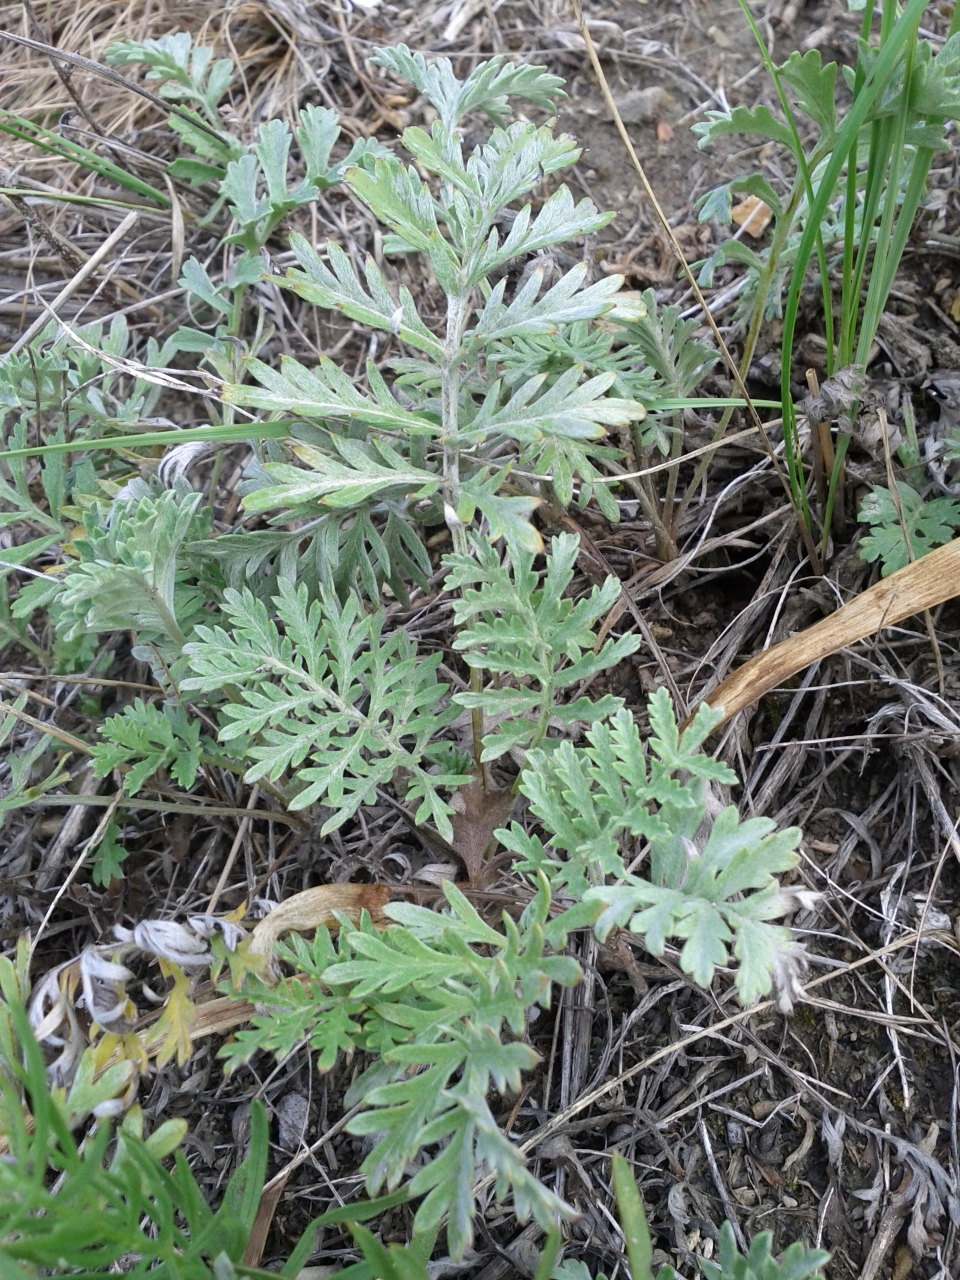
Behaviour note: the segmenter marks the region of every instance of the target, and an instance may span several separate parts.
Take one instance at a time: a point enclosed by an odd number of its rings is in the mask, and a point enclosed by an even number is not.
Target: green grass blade
[[[894,122],[888,119],[873,122],[859,242],[846,321],[846,327],[841,339],[840,365],[843,367],[853,361],[858,329],[859,302],[873,239],[873,230],[886,186],[886,177],[893,158],[893,146],[895,138]],[[856,164],[855,154],[851,160]]]
[[[255,439],[281,439],[289,436],[294,420],[260,421],[185,429],[175,429],[85,440],[76,440],[5,450],[0,449],[0,462],[58,454],[80,453],[104,450],[129,450],[156,446],[171,447],[182,444],[209,442],[234,443]],[[647,401],[649,410],[667,412],[689,407],[696,408],[744,407],[745,403],[741,398],[707,397]],[[779,409],[780,401],[756,399],[752,402],[758,407]]]
[[[703,397],[657,398],[649,397],[641,392],[637,398],[649,412],[676,412],[689,408],[695,410],[713,408],[746,408],[746,401],[739,397]],[[753,398],[752,403],[758,407],[780,409],[780,401]]]
[[[143,447],[166,446],[200,442],[238,443],[246,440],[272,438],[284,438],[290,434],[291,422],[249,422],[192,429],[176,429],[117,437],[61,442],[55,444],[0,451],[0,461],[65,453],[81,453],[108,449],[130,450]]]
[[[902,204],[900,208],[883,279],[883,296],[888,297],[919,207],[925,188],[927,176],[935,154],[934,150],[929,148],[917,148],[906,187]],[[947,36],[948,40],[960,30],[960,4],[954,10]],[[927,123],[933,126],[941,126],[945,123],[943,117],[929,117]]]
[[[909,0],[862,89],[854,101],[837,137],[834,151],[824,170],[814,204],[810,209],[798,249],[784,312],[784,325],[782,339],[781,382],[785,432],[788,416],[795,431],[791,390],[792,352],[802,287],[818,233],[844,166],[850,159],[855,164],[855,148],[860,129],[867,114],[880,92],[895,72],[898,60],[908,39],[916,39],[916,30],[928,0]]]
[[[170,208],[169,196],[110,161],[77,143],[27,119],[5,111],[0,111],[0,130],[69,161],[75,162],[139,194],[156,201],[164,208]]]
[[[159,216],[159,211],[151,205],[147,205],[101,196],[85,196],[70,192],[60,192],[41,190],[30,187],[0,187],[0,196],[16,196],[22,199],[29,199],[37,203],[65,203],[96,208],[107,208],[127,211],[132,210]]]
[[[547,1235],[535,1275],[533,1280],[551,1280],[562,1243],[562,1237],[558,1227],[554,1227]]]
[[[873,264],[857,346],[856,361],[865,365],[888,295],[884,287],[890,265],[894,224],[897,208],[905,141],[907,113],[905,109],[892,124],[892,140],[890,164],[885,189],[884,204]],[[907,47],[904,74],[904,103],[909,102],[913,73],[914,44]]]
[[[612,1157],[613,1182],[619,1218],[626,1244],[632,1280],[652,1280],[652,1247],[644,1210],[638,1187],[626,1159],[616,1150]]]
[[[376,1199],[348,1204],[327,1212],[314,1219],[303,1233],[299,1242],[278,1274],[286,1280],[292,1280],[303,1267],[316,1246],[316,1233],[319,1228],[342,1223],[361,1222],[380,1215],[387,1209],[406,1202],[410,1194],[405,1186],[397,1191]]]
[[[741,8],[751,29],[767,69],[775,85],[784,115],[793,138],[793,153],[801,175],[808,206],[812,206],[814,199],[812,177],[791,105],[784,89],[781,78],[746,0],[739,0]],[[834,349],[832,302],[824,242],[818,227],[817,240],[817,250],[821,276],[821,288],[823,296],[827,346],[828,375],[833,372]]]
[[[927,178],[935,153],[931,148],[918,148],[915,153],[891,241],[883,274],[881,287],[884,300],[888,298],[898,269],[924,193]],[[927,124],[936,123],[932,117]]]
[[[842,346],[849,324],[849,313],[852,305],[856,310],[859,296],[853,289],[857,178],[857,165],[855,161],[847,166],[844,214],[845,218],[841,304],[840,341]],[[868,42],[873,16],[872,7],[865,6],[861,24],[860,41]],[[853,93],[854,103],[862,90],[865,80],[865,75],[862,62],[858,59],[855,70]],[[845,362],[842,349],[837,356],[837,367],[843,367],[844,363],[849,363],[849,354]]]

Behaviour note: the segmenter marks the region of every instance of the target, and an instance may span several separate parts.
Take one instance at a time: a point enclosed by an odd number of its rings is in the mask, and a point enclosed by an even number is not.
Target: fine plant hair
[[[595,497],[611,518],[617,513],[597,470],[604,428],[644,418],[646,410],[637,400],[609,394],[617,376],[611,371],[585,377],[585,363],[529,347],[526,360],[518,359],[519,341],[613,312],[623,279],[615,275],[590,285],[586,263],[573,267],[544,293],[545,268],[536,267],[508,304],[506,289],[510,264],[600,229],[612,219],[586,198],[576,203],[567,186],[559,186],[533,217],[529,203],[512,211],[543,179],[575,163],[581,152],[572,138],[524,121],[494,127],[487,140],[466,157],[457,127],[468,111],[480,108],[499,122],[511,94],[548,108],[560,94],[560,81],[539,69],[491,61],[457,82],[446,59],[429,66],[403,46],[378,52],[374,61],[415,86],[440,114],[430,133],[411,126],[401,140],[415,167],[389,155],[347,171],[345,182],[386,228],[383,253],[424,255],[447,299],[444,333],[437,337],[423,322],[408,291],[400,287],[395,298],[379,265],[368,257],[361,276],[341,248],[328,243],[325,261],[302,236],[293,233],[290,244],[300,264],[275,282],[319,306],[395,335],[413,354],[392,358],[393,386],[368,361],[366,387],[357,387],[327,358],[312,371],[288,357],[277,371],[257,361],[246,365],[259,386],[227,387],[227,401],[293,419],[300,467],[268,461],[262,486],[244,499],[248,510],[284,509],[275,520],[286,522],[319,499],[343,512],[364,510],[374,494],[417,523],[447,523],[456,553],[467,552],[467,528],[482,518],[487,533],[538,551],[541,540],[528,518],[542,500],[538,482],[512,481],[514,469],[551,475],[551,491],[564,507],[573,500],[573,474],[579,475],[581,506]],[[514,357],[508,368],[500,353],[506,346]]]
[[[446,1217],[448,1249],[458,1258],[473,1241],[474,1185],[481,1168],[495,1174],[498,1198],[510,1191],[519,1220],[532,1216],[548,1231],[557,1214],[568,1218],[573,1211],[534,1177],[496,1122],[486,1099],[490,1089],[520,1091],[522,1071],[533,1068],[538,1055],[520,1040],[532,1005],[549,1006],[553,983],[569,987],[581,977],[577,962],[562,954],[568,931],[594,914],[580,907],[549,920],[550,893],[545,879],[517,924],[504,912],[502,932],[486,924],[461,892],[447,883],[448,911],[438,912],[410,904],[393,904],[385,910],[394,923],[381,932],[366,920],[357,928],[342,926],[337,950],[325,930],[318,930],[312,947],[298,939],[283,954],[308,980],[290,979],[273,989],[249,977],[242,991],[266,1009],[223,1055],[233,1068],[265,1046],[280,1058],[305,1039],[319,1052],[321,1068],[331,1066],[339,1050],[375,1049],[377,1059],[352,1084],[344,1100],[346,1107],[363,1100],[366,1109],[347,1124],[349,1132],[378,1137],[361,1167],[369,1195],[398,1188],[412,1162],[421,1166],[406,1185],[410,1197],[423,1197],[414,1220],[414,1232],[433,1231]]]
[[[678,729],[668,694],[660,689],[648,703],[651,737],[644,745],[631,715],[623,710],[588,730],[584,747],[562,742],[554,753],[533,752],[519,784],[551,840],[545,845],[517,824],[499,834],[506,847],[519,856],[517,868],[545,875],[553,888],[603,908],[594,928],[603,940],[616,925],[642,935],[648,952],[662,954],[668,937],[683,939],[680,966],[702,986],[710,986],[716,966],[730,963],[729,942],[737,959],[736,982],[740,998],[748,1004],[776,985],[783,1007],[791,1007],[800,955],[793,946],[788,929],[768,923],[791,910],[791,896],[782,890],[775,876],[797,865],[798,828],[777,832],[771,819],[755,818],[741,823],[735,806],[708,806],[710,787],[737,782],[736,775],[725,765],[697,750],[722,715],[703,706],[683,734]],[[628,874],[623,858],[624,835],[649,841],[649,875]],[[617,877],[615,886],[604,883],[607,876]]]
[[[385,69],[410,81],[441,114],[430,132],[409,128],[401,139],[410,159],[433,176],[430,185],[380,143],[356,144],[342,160],[331,160],[339,132],[334,113],[305,106],[293,135],[281,121],[267,122],[250,148],[223,132],[216,108],[233,72],[182,33],[141,44],[126,41],[109,55],[120,64],[144,63],[164,96],[186,104],[169,121],[188,151],[169,167],[176,180],[216,193],[208,217],[219,223],[223,209],[240,229],[223,237],[227,274],[217,285],[196,257],[185,260],[180,279],[196,324],[178,328],[160,347],[150,338],[143,366],[132,358],[122,316],[103,334],[98,324],[62,334],[54,321],[20,354],[0,362],[0,407],[13,482],[0,491],[9,519],[28,517],[46,533],[6,557],[1,576],[48,557],[82,525],[79,565],[28,584],[2,622],[10,638],[35,647],[29,624],[38,610],[47,610],[64,655],[91,654],[96,635],[115,628],[116,615],[98,600],[141,589],[153,599],[149,618],[138,619],[159,684],[167,686],[195,618],[178,616],[176,594],[217,602],[227,586],[254,590],[269,604],[282,579],[376,600],[384,583],[403,602],[412,583],[424,589],[431,570],[422,537],[446,521],[458,555],[466,552],[468,528],[539,551],[541,538],[528,517],[539,505],[597,504],[610,520],[620,515],[610,484],[641,448],[678,452],[683,437],[676,419],[713,356],[667,309],[658,316],[652,294],[619,300],[620,275],[590,283],[587,262],[580,262],[545,289],[551,250],[603,228],[613,218],[559,185],[533,218],[529,204],[513,207],[578,159],[579,147],[550,126],[505,120],[510,96],[547,108],[562,96],[559,79],[536,67],[515,67],[495,58],[458,82],[445,59],[431,66],[401,47],[378,54]],[[390,383],[373,363],[359,386],[326,356],[313,369],[289,357],[275,370],[259,358],[271,333],[251,289],[263,282],[267,246],[285,218],[341,182],[386,226],[383,269],[371,257],[360,270],[334,241],[319,252],[294,230],[289,240],[300,265],[266,281],[393,339],[401,351],[387,361]],[[240,488],[246,513],[267,515],[267,528],[214,534],[188,488],[176,483],[200,451],[258,437],[264,443]],[[172,358],[193,358],[226,382],[206,428],[180,429],[153,414]],[[447,299],[445,332],[434,335],[392,266],[411,253],[424,255]],[[665,556],[675,555],[674,471],[663,495],[635,486]],[[115,443],[171,445],[156,480],[131,482]],[[479,109],[495,121],[487,139],[466,156],[458,129],[466,113]],[[15,476],[32,453],[42,458],[45,500],[39,505]],[[170,549],[165,565],[146,564],[142,543],[155,535]],[[291,185],[286,169],[296,153],[305,176]],[[42,416],[48,443],[27,446]],[[60,454],[88,450],[67,473]],[[521,284],[507,294],[511,271],[522,263]],[[624,451],[604,438],[618,432]]]

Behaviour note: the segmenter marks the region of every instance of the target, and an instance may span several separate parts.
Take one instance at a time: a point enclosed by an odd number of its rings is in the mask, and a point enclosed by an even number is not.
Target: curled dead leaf
[[[281,903],[255,926],[248,951],[263,958],[270,968],[277,939],[285,932],[294,931],[302,932],[324,926],[336,928],[338,924],[336,913],[342,913],[358,924],[363,910],[368,911],[375,924],[384,922],[383,908],[391,898],[390,886],[382,884],[333,884],[319,886],[298,893]]]
[[[482,879],[484,854],[491,842],[495,830],[505,825],[516,803],[516,797],[508,790],[485,788],[479,779],[474,778],[471,782],[461,787],[450,803],[456,812],[451,817],[453,832],[452,845],[462,860],[471,884],[479,884]]]
[[[862,365],[852,364],[843,368],[820,384],[818,394],[809,397],[803,401],[801,408],[805,415],[812,421],[831,422],[846,414],[861,397],[864,385],[864,369]]]
[[[96,1063],[96,1078],[120,1061],[136,1061],[137,1071],[146,1071],[149,1060],[163,1054],[170,1038],[170,1019],[164,1016],[173,998],[179,998],[180,1010],[177,1026],[188,1052],[193,1043],[208,1036],[225,1036],[251,1019],[257,1008],[249,1001],[226,995],[204,1001],[204,987],[199,988],[197,1001],[187,997],[186,979],[180,974],[180,982],[166,998],[166,1004],[131,1033],[103,1038],[96,1044],[104,1049]],[[250,951],[266,960],[264,977],[269,980],[276,939],[295,928],[298,933],[324,925],[337,929],[339,913],[359,924],[361,911],[367,910],[375,924],[385,924],[384,907],[393,895],[388,884],[322,884],[291,896],[257,924],[251,936]],[[50,981],[50,1000],[57,1006],[49,1012],[42,1006],[35,1022],[35,1034],[40,1041],[57,1030],[67,1014],[76,1022],[72,1001],[81,977],[81,958],[55,969]],[[0,1157],[10,1149],[4,1134],[0,1132]],[[82,1041],[73,1057],[73,1067],[87,1042]],[[127,973],[120,965],[110,965],[110,970]],[[131,950],[131,943],[120,943],[120,950]],[[33,1116],[23,1116],[29,1127]],[[168,930],[174,922],[151,922],[167,924]],[[181,924],[174,927],[185,933]]]

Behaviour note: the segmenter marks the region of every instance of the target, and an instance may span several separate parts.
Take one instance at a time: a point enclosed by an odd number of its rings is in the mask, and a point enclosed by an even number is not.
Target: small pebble
[[[646,123],[656,118],[667,97],[666,90],[660,86],[652,86],[647,88],[634,90],[614,100],[624,124]]]
[[[309,1105],[306,1098],[294,1090],[281,1099],[276,1109],[279,1122],[279,1145],[284,1151],[293,1152],[299,1148],[307,1128],[309,1113]]]

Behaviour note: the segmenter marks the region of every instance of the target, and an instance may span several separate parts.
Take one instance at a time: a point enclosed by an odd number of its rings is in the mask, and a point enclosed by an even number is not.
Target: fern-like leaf
[[[608,611],[619,593],[619,585],[613,577],[576,603],[563,595],[570,583],[579,548],[578,536],[564,534],[552,541],[543,582],[533,568],[533,553],[517,546],[511,547],[510,563],[502,563],[495,549],[486,541],[475,539],[473,556],[446,556],[448,589],[461,589],[462,598],[454,601],[454,614],[459,630],[454,644],[471,667],[495,674],[499,683],[478,693],[457,693],[453,699],[464,707],[479,708],[500,722],[496,730],[484,738],[483,760],[494,760],[510,749],[540,743],[552,719],[564,725],[611,715],[623,702],[608,695],[595,702],[583,697],[566,704],[556,695],[620,661],[638,648],[638,637],[631,635],[608,641],[594,654],[593,624]]]
[[[469,780],[463,774],[429,773],[422,762],[428,745],[456,715],[456,707],[439,708],[448,687],[435,679],[441,654],[423,657],[402,630],[383,636],[383,612],[363,616],[355,596],[342,605],[329,590],[310,604],[305,588],[282,582],[275,603],[282,632],[261,601],[248,591],[227,590],[224,603],[231,629],[200,627],[186,650],[194,675],[184,681],[184,688],[211,691],[229,684],[240,690],[241,701],[225,705],[221,713],[221,741],[250,737],[248,781],[268,777],[275,782],[289,772],[296,791],[290,807],[302,808],[321,799],[335,811],[322,826],[324,834],[341,826],[362,804],[375,802],[378,787],[389,785],[398,769],[406,779],[406,798],[418,803],[417,820],[432,818],[445,838],[451,838],[450,808],[440,794]]]

